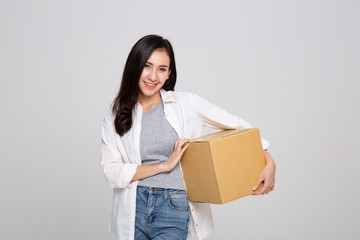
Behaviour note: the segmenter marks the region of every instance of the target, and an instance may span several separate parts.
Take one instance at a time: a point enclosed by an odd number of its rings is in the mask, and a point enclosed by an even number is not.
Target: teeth
[[[152,87],[153,86],[155,86],[155,84],[149,84],[145,82],[145,84]]]

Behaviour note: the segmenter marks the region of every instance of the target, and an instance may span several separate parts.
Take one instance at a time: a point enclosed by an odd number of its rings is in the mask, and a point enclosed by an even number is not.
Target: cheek
[[[146,77],[147,74],[145,70],[143,70],[140,76],[140,80],[141,80]]]
[[[160,85],[164,85],[167,79],[167,75],[166,77],[163,77],[160,82],[162,84]]]
[[[166,81],[168,78],[170,74],[167,72],[163,73],[162,72],[161,77],[162,81]]]
[[[144,79],[144,77],[145,79],[147,75],[145,71],[143,71],[140,76],[138,83],[139,86],[141,83]]]

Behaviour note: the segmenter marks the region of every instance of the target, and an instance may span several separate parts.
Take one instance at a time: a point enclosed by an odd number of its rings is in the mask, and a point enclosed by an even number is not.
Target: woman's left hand
[[[257,192],[252,195],[262,195],[267,194],[272,191],[274,190],[275,180],[275,175],[276,165],[274,161],[266,150],[264,152],[266,163],[266,164],[259,177],[253,189],[253,191],[254,191],[259,188],[260,184],[264,183],[261,189]]]

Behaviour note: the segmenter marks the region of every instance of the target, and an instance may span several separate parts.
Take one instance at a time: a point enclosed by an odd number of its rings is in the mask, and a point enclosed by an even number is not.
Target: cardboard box
[[[191,140],[188,148],[183,155],[181,161],[181,165],[186,186],[189,200],[195,202],[202,202],[222,204],[255,193],[252,190],[261,172],[265,165],[265,159],[258,128],[250,128],[249,129],[233,130],[226,130],[196,138]]]

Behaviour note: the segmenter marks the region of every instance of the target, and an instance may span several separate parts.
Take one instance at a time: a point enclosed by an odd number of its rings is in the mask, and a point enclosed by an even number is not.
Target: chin
[[[150,90],[146,89],[142,90],[141,91],[142,94],[147,97],[151,97],[159,93],[160,92],[160,88],[158,89],[154,89]]]

